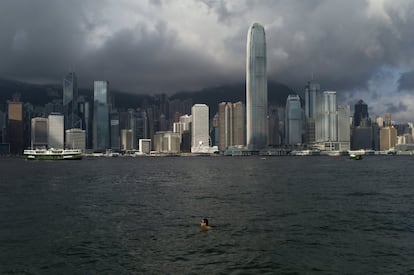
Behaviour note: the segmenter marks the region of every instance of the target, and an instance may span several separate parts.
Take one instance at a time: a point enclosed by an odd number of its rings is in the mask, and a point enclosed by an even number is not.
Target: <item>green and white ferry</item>
[[[79,149],[55,149],[51,148],[53,149],[30,149],[24,150],[23,154],[26,159],[31,160],[77,160],[82,159],[82,151]]]

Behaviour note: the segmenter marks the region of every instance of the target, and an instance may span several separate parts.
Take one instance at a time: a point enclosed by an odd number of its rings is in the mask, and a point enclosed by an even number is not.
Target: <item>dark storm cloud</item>
[[[72,69],[77,71],[81,86],[92,86],[92,81],[98,79],[109,80],[112,87],[133,92],[172,92],[185,89],[194,89],[244,80],[246,36],[249,25],[255,21],[261,22],[266,28],[269,79],[284,83],[297,90],[302,90],[305,83],[313,76],[320,82],[323,89],[361,91],[376,81],[374,74],[383,68],[412,68],[414,61],[412,50],[414,43],[414,2],[392,1],[321,1],[226,1],[222,0],[178,1],[105,1],[21,0],[17,1],[2,1],[0,5],[0,76],[12,77],[23,80],[60,82],[63,74]],[[412,77],[407,73],[400,78],[399,90],[412,89]],[[375,91],[376,97],[381,98],[381,91]]]
[[[161,21],[156,24],[155,31],[151,31],[143,24],[139,24],[130,29],[124,29],[114,34],[111,38],[107,40],[103,47],[89,54],[88,58],[94,61],[86,65],[85,70],[82,74],[89,78],[96,79],[100,78],[105,79],[112,79],[111,86],[121,89],[131,90],[130,87],[135,87],[132,91],[149,93],[156,92],[176,91],[184,87],[193,88],[199,88],[208,85],[216,85],[225,81],[223,77],[224,73],[216,68],[214,64],[205,56],[200,54],[194,49],[177,46],[177,42],[176,33],[168,29],[165,22]],[[214,77],[216,82],[206,81],[206,71],[210,77]]]
[[[414,91],[414,71],[410,71],[410,72],[403,73],[398,81],[398,90],[401,91],[409,90]]]
[[[80,23],[84,21],[82,15],[77,8],[79,1],[3,1],[0,5],[0,32],[1,36],[0,51],[0,74],[25,80],[38,80],[55,81],[62,76],[62,69],[69,70],[70,66],[77,62],[79,56],[79,52],[82,51],[86,37],[85,31]]]
[[[399,102],[397,106],[397,104],[390,103],[386,104],[386,112],[393,114],[401,112],[407,111],[408,107],[408,106],[401,102]]]
[[[217,14],[218,21],[222,23],[229,24],[231,20],[234,16],[240,15],[240,12],[237,13],[229,11],[229,10],[226,5],[226,1],[222,0],[201,0],[201,2],[205,4],[210,10],[216,14]]]
[[[368,18],[366,13],[367,5],[364,1],[327,1],[320,5],[299,11],[298,16],[284,16],[284,28],[277,30],[267,30],[269,46],[284,48],[289,55],[288,61],[285,66],[278,68],[275,61],[276,73],[280,75],[279,79],[292,83],[300,83],[313,73],[325,89],[349,89],[366,86],[367,82],[375,71],[384,65],[398,66],[411,56],[411,50],[407,46],[413,43],[413,29],[407,28],[413,25],[409,22],[403,23],[391,14],[390,20],[376,17]],[[282,10],[279,14],[291,14],[295,12],[295,7],[289,6]]]

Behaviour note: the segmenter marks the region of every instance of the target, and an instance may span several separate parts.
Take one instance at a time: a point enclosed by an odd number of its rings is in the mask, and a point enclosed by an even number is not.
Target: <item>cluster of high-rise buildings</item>
[[[133,109],[117,108],[110,91],[108,81],[93,81],[93,98],[78,95],[77,78],[74,72],[68,73],[63,80],[63,95],[61,100],[56,100],[43,106],[34,106],[20,101],[18,97],[8,101],[5,110],[0,110],[0,152],[5,153],[20,154],[26,148],[71,148],[101,152],[111,151],[120,152],[137,151],[148,154],[152,151],[162,153],[202,153],[223,152],[234,150],[253,153],[272,148],[312,148],[326,151],[371,150],[388,150],[396,147],[412,149],[413,137],[412,124],[397,125],[391,121],[391,114],[386,114],[384,119],[378,116],[372,121],[368,114],[368,106],[362,100],[356,103],[352,117],[349,105],[338,105],[336,91],[323,91],[318,83],[312,80],[307,83],[301,97],[297,94],[292,94],[287,97],[285,106],[268,105],[267,82],[267,62],[265,30],[259,23],[253,23],[248,30],[246,50],[246,102],[219,102],[217,114],[211,114],[208,106],[204,104],[195,104],[190,100],[171,100],[165,95],[155,95],[152,102],[143,102],[141,106]]]

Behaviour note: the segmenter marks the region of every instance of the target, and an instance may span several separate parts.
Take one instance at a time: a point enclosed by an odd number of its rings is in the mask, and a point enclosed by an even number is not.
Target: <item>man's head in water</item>
[[[208,225],[208,219],[204,218],[201,220],[201,222],[200,226],[203,227],[209,226]]]
[[[208,224],[208,219],[204,218],[201,220],[200,227],[201,231],[206,231],[211,229],[211,228]]]

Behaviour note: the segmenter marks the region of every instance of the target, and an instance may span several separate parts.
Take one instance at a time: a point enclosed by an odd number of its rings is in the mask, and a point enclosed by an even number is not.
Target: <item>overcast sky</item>
[[[369,105],[371,118],[391,111],[393,119],[403,121],[414,121],[414,0],[292,0],[270,1],[236,0],[232,1],[208,0],[147,1],[143,0],[0,0],[0,76],[39,83],[51,82],[59,83],[64,75],[71,70],[76,71],[81,87],[92,87],[93,80],[108,80],[113,88],[135,93],[170,93],[180,90],[190,90],[245,81],[246,36],[249,25],[253,22],[259,22],[265,27],[267,42],[268,64],[268,79],[283,83],[298,91],[302,91],[305,84],[313,76],[324,90],[336,90],[339,98],[338,103],[354,105],[358,99],[362,99]]]

